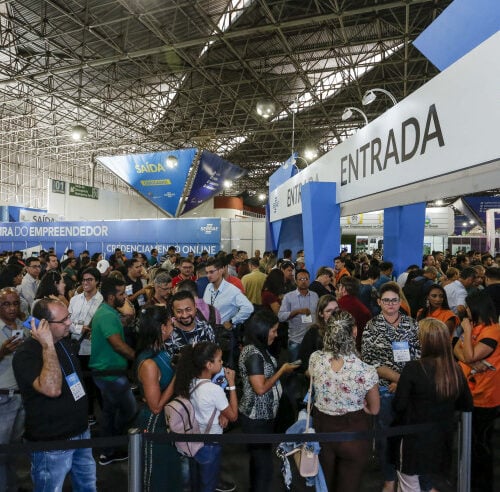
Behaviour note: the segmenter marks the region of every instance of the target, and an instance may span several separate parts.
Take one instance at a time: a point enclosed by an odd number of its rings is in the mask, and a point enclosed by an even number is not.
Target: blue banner
[[[236,180],[245,175],[246,170],[229,162],[214,154],[203,150],[200,160],[197,173],[192,186],[188,199],[184,208],[183,213],[195,208],[223,190],[225,180]]]
[[[38,223],[34,222],[12,223],[0,223],[0,250],[24,249],[39,246],[43,249],[54,247],[59,254],[69,248],[75,249],[77,253],[87,248],[91,253],[101,252],[108,256],[117,248],[121,248],[125,253],[143,252],[148,255],[152,248],[157,248],[160,254],[166,253],[168,246],[173,245],[183,256],[192,251],[198,256],[205,249],[212,256],[220,250],[221,236],[221,224],[219,218],[194,219],[125,220],[109,221],[63,222]]]
[[[419,50],[441,71],[445,69],[484,41],[500,29],[500,2],[496,0],[454,0],[416,39],[413,44]]]
[[[475,212],[478,217],[482,220],[484,225],[486,224],[486,211],[489,209],[500,209],[500,197],[494,196],[467,196],[462,198],[466,205]],[[500,229],[500,216],[496,214],[495,221],[495,229]]]
[[[145,198],[172,216],[176,215],[185,185],[187,176],[197,151],[196,147],[191,149],[174,150],[152,153],[108,157],[102,156],[96,158],[100,163],[109,169],[137,191]]]

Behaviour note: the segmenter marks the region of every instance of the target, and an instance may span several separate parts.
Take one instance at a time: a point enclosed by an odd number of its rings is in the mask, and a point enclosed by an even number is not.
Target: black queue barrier
[[[382,430],[378,429],[364,432],[352,432],[293,434],[195,434],[188,435],[171,433],[159,434],[150,434],[137,429],[130,429],[128,436],[123,436],[96,438],[81,440],[68,440],[37,442],[29,442],[0,445],[0,454],[24,454],[34,451],[110,447],[114,447],[128,445],[129,452],[128,471],[128,492],[142,492],[143,450],[145,441],[159,442],[163,443],[180,441],[187,442],[216,442],[222,444],[241,444],[268,443],[277,444],[283,442],[331,442],[361,440],[367,440],[432,431],[438,424],[419,424],[394,427]],[[457,492],[470,492],[471,432],[472,415],[469,411],[462,413],[459,427]]]

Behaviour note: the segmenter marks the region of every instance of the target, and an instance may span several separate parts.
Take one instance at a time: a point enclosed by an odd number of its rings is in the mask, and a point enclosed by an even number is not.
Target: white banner
[[[451,173],[499,159],[498,124],[500,113],[500,31],[490,38],[412,94],[289,180],[270,193],[270,222],[301,213],[301,185],[308,181],[314,180],[337,183],[337,204]],[[400,200],[390,206],[403,205]],[[493,188],[500,183],[492,183]]]
[[[362,236],[382,236],[384,225],[384,211],[372,212],[357,214],[341,217],[340,222],[342,234],[346,234]],[[426,209],[425,218],[425,236],[449,235],[453,234],[454,228],[454,211],[449,207],[434,207]]]

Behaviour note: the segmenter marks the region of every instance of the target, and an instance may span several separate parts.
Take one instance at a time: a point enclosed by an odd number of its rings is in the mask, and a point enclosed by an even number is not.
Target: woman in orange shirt
[[[474,403],[472,426],[471,492],[493,492],[493,460],[492,437],[495,418],[499,415],[500,409],[500,328],[493,303],[487,292],[480,291],[469,295],[465,300],[467,307],[467,317],[462,322],[463,334],[455,345],[454,352],[468,380]]]
[[[449,308],[446,293],[443,287],[437,284],[431,286],[426,296],[426,307],[419,310],[416,317],[417,321],[421,320],[428,317],[434,318],[439,320],[446,324],[450,332],[450,336],[452,336],[456,328],[460,322],[459,318]]]

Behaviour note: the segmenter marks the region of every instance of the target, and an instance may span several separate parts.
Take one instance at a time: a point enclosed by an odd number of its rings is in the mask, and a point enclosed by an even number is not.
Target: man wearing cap
[[[12,365],[13,355],[16,350],[23,342],[24,334],[22,323],[18,318],[20,303],[20,298],[16,288],[8,287],[0,290],[0,444],[7,444],[21,441],[24,428],[24,410],[19,392]],[[0,490],[17,490],[15,469],[16,465],[12,455],[0,454]]]
[[[112,267],[108,261],[104,259],[101,259],[97,264],[96,268],[97,268],[102,277],[107,277],[112,270]]]

